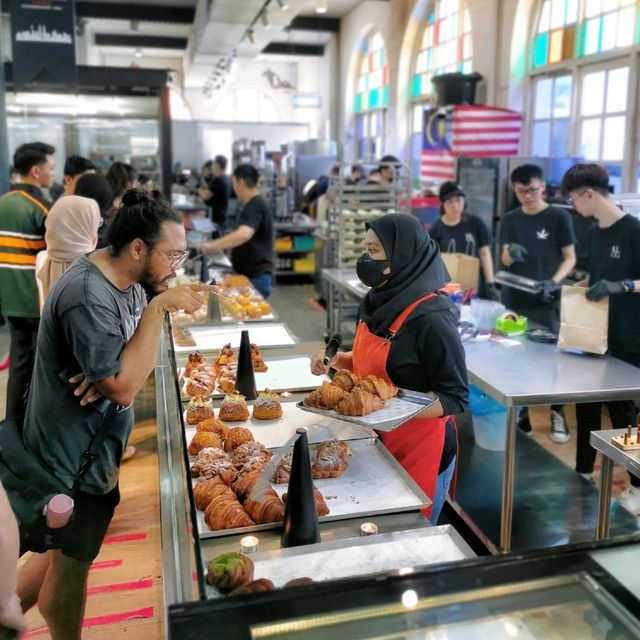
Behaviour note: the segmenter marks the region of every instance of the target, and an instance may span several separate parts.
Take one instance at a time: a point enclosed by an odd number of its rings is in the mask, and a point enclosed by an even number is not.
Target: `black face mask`
[[[376,260],[370,257],[367,253],[363,253],[358,260],[356,264],[356,273],[361,282],[367,286],[375,288],[383,284],[391,275],[383,273],[389,266],[389,260]]]

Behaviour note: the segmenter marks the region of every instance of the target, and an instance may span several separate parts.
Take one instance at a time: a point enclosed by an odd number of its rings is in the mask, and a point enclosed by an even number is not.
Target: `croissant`
[[[326,452],[312,461],[312,478],[317,480],[321,479],[336,478],[340,476],[348,467],[347,462],[340,456],[336,453],[332,452]]]
[[[213,499],[213,498],[227,490],[228,488],[218,476],[216,476],[211,478],[198,480],[193,489],[194,501],[198,510],[205,510]]]
[[[265,446],[261,443],[253,441],[248,441],[241,444],[234,449],[234,454],[236,458],[236,461],[242,461],[250,458],[263,457],[269,460],[274,455],[269,451],[267,450]]]
[[[188,447],[188,452],[190,456],[195,456],[204,448],[222,448],[222,441],[217,433],[205,431],[196,431]]]
[[[246,458],[240,461],[236,461],[235,465],[237,470],[237,477],[240,478],[254,471],[261,471],[268,463],[271,457],[261,456]]]
[[[328,410],[335,408],[340,401],[347,397],[348,393],[339,387],[325,381],[322,386],[312,392],[303,401],[306,406],[308,406]]]
[[[313,488],[316,507],[317,516],[320,517],[326,516],[330,514],[330,511],[321,492],[314,486]],[[286,504],[288,493],[284,493],[282,497],[283,502]]]
[[[265,578],[261,578],[252,581],[248,584],[239,587],[233,590],[229,595],[233,596],[254,593],[270,591],[275,589],[275,584],[270,580]]]
[[[255,470],[239,477],[232,486],[233,489],[240,501],[244,501],[251,492],[258,481],[260,477],[261,471],[259,470]]]
[[[345,369],[343,369],[336,372],[332,381],[332,384],[339,387],[345,391],[350,392],[353,388],[360,380],[355,374]]]
[[[333,439],[328,441],[324,441],[317,446],[316,457],[321,457],[325,455],[334,453],[343,458],[349,457],[352,453],[346,442],[338,439]]]
[[[248,526],[255,524],[248,514],[239,502],[235,494],[228,487],[225,492],[215,496],[205,510],[205,521],[211,530],[233,529]]]
[[[255,522],[259,524],[281,522],[284,518],[284,505],[277,493],[270,487],[261,490],[258,498],[251,497],[247,497],[244,504],[246,511]]]
[[[206,396],[211,394],[215,389],[215,378],[203,373],[197,373],[189,378],[186,388],[186,393],[190,396]]]
[[[272,481],[277,484],[286,484],[289,482],[291,469],[292,457],[292,451],[283,456],[281,460],[279,461]]]
[[[245,443],[252,442],[254,439],[250,430],[243,427],[235,427],[229,429],[228,437],[225,443],[225,448],[228,452],[234,450],[241,445]]]
[[[236,474],[231,458],[222,449],[216,448],[205,448],[200,451],[196,459],[191,467],[191,477],[213,477],[225,472],[225,482],[230,473],[232,475]]]
[[[336,411],[341,415],[358,416],[364,416],[384,408],[384,402],[378,396],[367,392],[360,388],[355,388],[348,396],[340,401],[336,407]]]
[[[206,579],[207,583],[223,592],[229,592],[240,587],[251,583],[254,575],[254,564],[251,559],[241,553],[231,552],[215,557],[209,564]]]
[[[231,377],[223,374],[218,380],[218,385],[221,391],[226,394],[233,394],[236,392],[235,381],[235,376]]]
[[[356,384],[356,388],[361,388],[366,391],[381,398],[383,400],[387,400],[395,396],[398,390],[393,384],[389,383],[382,379],[371,375]]]
[[[254,355],[253,362],[254,372],[264,372],[268,371],[268,367],[265,362],[261,356],[255,357]]]

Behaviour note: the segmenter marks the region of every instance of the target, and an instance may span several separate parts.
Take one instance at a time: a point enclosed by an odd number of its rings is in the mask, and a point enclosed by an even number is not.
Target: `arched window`
[[[611,181],[617,192],[638,189],[640,185],[638,153],[631,136],[635,124],[634,115],[640,102],[639,96],[630,93],[639,89],[632,80],[632,72],[639,52],[640,32],[637,25],[640,4],[635,0],[543,0],[538,7],[537,19],[529,54],[532,88],[531,121],[529,147],[533,156],[550,157],[575,156],[604,164],[611,175]]]
[[[388,70],[384,40],[380,32],[376,31],[371,33],[362,41],[358,66],[355,101],[357,149],[358,158],[365,160],[371,160],[383,155],[385,120],[385,112],[389,102],[389,87]]]
[[[472,49],[471,22],[465,0],[437,0],[434,7],[429,13],[419,42],[414,74],[412,79],[411,96],[414,100],[424,99],[432,95],[433,89],[431,81],[434,76],[449,72],[458,72],[469,73],[472,69]]]
[[[277,106],[273,98],[263,91],[252,87],[238,87],[228,92],[214,110],[214,119],[223,122],[250,122],[273,123],[281,121]]]

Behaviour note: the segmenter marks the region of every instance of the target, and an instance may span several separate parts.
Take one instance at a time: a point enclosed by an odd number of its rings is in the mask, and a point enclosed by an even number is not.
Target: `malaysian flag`
[[[455,180],[456,174],[456,160],[451,155],[448,137],[448,130],[449,126],[445,117],[439,109],[429,109],[424,111],[423,139],[420,166],[420,180],[423,182],[439,184],[448,180]]]
[[[485,106],[458,105],[453,108],[451,135],[451,153],[457,156],[474,157],[509,156],[518,155],[522,125],[522,114],[507,109]]]

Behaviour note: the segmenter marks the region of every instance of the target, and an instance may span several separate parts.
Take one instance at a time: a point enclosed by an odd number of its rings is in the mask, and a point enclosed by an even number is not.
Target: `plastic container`
[[[504,406],[486,394],[474,384],[469,386],[469,406],[472,416],[475,442],[478,446],[488,450],[497,451],[504,451],[506,444],[506,426],[507,412]]]
[[[310,235],[301,235],[293,237],[293,248],[296,250],[309,250],[311,251],[315,249],[315,238]]]
[[[506,306],[498,302],[481,299],[472,299],[470,305],[471,313],[474,323],[478,329],[493,329],[498,318],[506,311]]]

